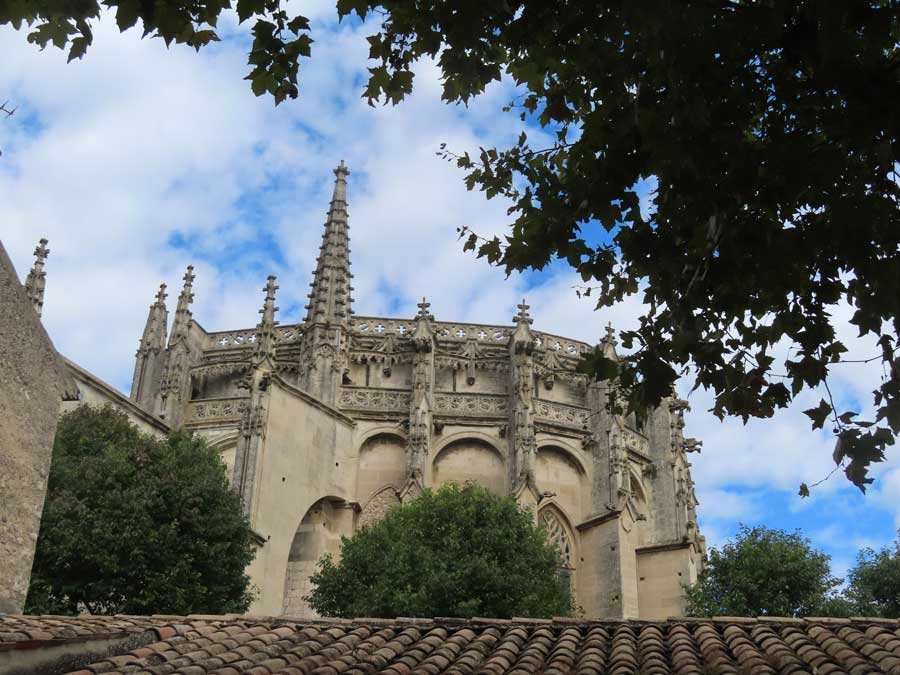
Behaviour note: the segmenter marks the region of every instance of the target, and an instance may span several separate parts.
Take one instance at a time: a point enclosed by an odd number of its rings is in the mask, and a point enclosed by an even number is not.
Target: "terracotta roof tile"
[[[0,615],[0,648],[11,649],[132,635],[146,636],[147,640],[128,652],[101,658],[77,671],[81,675],[113,674],[162,675],[723,675],[900,675],[900,623],[891,620],[753,619],[719,617],[715,620],[677,618],[662,622],[630,621],[502,621],[486,619],[444,621],[363,619],[335,622],[289,618],[192,616],[184,617],[27,617]]]

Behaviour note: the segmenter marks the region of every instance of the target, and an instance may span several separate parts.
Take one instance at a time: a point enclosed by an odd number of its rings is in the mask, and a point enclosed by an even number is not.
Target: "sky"
[[[300,323],[338,162],[348,164],[352,261],[357,315],[414,316],[417,301],[426,295],[437,320],[509,323],[521,298],[528,298],[535,329],[596,343],[608,321],[618,329],[633,327],[642,307],[637,299],[595,313],[592,300],[576,297],[577,278],[562,264],[543,272],[510,276],[463,251],[456,229],[465,224],[485,235],[504,232],[507,203],[465,190],[460,169],[436,156],[442,142],[456,152],[512,144],[523,127],[517,116],[500,110],[516,93],[509,81],[495,83],[469,107],[442,104],[439,71],[431,61],[417,66],[413,95],[397,107],[369,107],[362,97],[371,25],[353,21],[338,23],[333,0],[304,3],[313,27],[313,56],[300,67],[300,98],[275,107],[270,98],[254,98],[246,81],[247,32],[228,16],[221,23],[223,41],[199,53],[117,30],[108,18],[94,26],[95,40],[84,60],[66,64],[65,54],[53,48],[42,51],[26,42],[25,33],[0,26],[0,98],[19,110],[0,125],[0,236],[23,280],[39,237],[50,239],[44,324],[59,351],[127,394],[137,344],[158,284],[167,283],[172,311],[187,263],[196,266],[194,317],[207,331],[252,327],[257,323],[267,274],[278,275],[281,323]],[[843,576],[862,546],[880,547],[894,541],[900,521],[900,451],[872,471],[877,481],[864,496],[838,472],[802,500],[796,495],[800,482],[814,483],[832,471],[833,438],[829,431],[813,432],[801,410],[817,405],[822,392],[804,392],[791,408],[766,421],[718,420],[708,412],[713,398],[686,379],[679,388],[691,405],[685,434],[703,440],[703,453],[692,455],[701,529],[712,546],[720,546],[744,524],[803,530],[816,547],[830,554],[835,574]],[[880,375],[879,364],[844,364],[834,371],[832,388],[838,400],[866,415]],[[848,308],[838,307],[833,317],[853,359],[879,353],[871,342],[856,339]]]

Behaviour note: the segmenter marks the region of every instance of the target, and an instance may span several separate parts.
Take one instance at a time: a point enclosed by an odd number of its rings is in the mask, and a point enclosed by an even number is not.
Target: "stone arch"
[[[364,505],[357,520],[357,528],[368,526],[380,521],[391,509],[401,504],[401,500],[397,490],[394,485],[387,485],[374,493]]]
[[[579,517],[585,516],[585,502],[589,497],[588,479],[582,463],[568,450],[555,443],[546,443],[538,448],[535,466],[535,478],[540,491],[554,493],[556,502],[567,512]]]
[[[538,524],[546,531],[549,542],[557,547],[560,555],[560,572],[569,579],[573,595],[575,598],[575,577],[579,561],[575,531],[572,527],[570,520],[559,506],[553,502],[542,507],[538,513]]]
[[[565,455],[572,463],[576,465],[580,472],[586,476],[588,473],[588,467],[581,455],[581,452],[572,444],[561,438],[550,438],[542,440],[540,438],[537,443],[537,451],[539,452],[545,448],[550,448]]]
[[[361,443],[358,454],[356,498],[360,503],[366,503],[387,486],[392,485],[399,489],[406,479],[406,442],[399,434],[382,430],[367,435]]]
[[[635,471],[629,469],[629,490],[637,503],[643,506],[647,505],[649,501],[647,491],[641,479]]]
[[[506,448],[499,444],[497,438],[486,433],[474,430],[467,430],[457,432],[441,438],[433,447],[434,460],[437,460],[439,455],[449,446],[454,444],[462,440],[471,441],[481,441],[487,446],[501,457],[505,462],[506,454]]]
[[[498,494],[505,494],[507,486],[507,472],[504,455],[491,439],[484,434],[456,434],[439,446],[432,462],[432,481],[435,486],[449,482],[459,483],[472,482],[479,484]]]
[[[236,451],[239,438],[239,435],[236,431],[215,439],[209,442],[209,447],[217,452],[224,463],[226,467],[226,472],[229,482],[232,483],[234,479],[234,467],[236,455]]]
[[[283,599],[283,613],[296,616],[315,616],[315,613],[303,598],[313,589],[309,578],[315,571],[317,563],[326,552],[339,556],[341,535],[350,534],[351,528],[352,510],[347,507],[347,501],[333,496],[318,499],[305,513],[296,530],[291,546],[288,558]]]

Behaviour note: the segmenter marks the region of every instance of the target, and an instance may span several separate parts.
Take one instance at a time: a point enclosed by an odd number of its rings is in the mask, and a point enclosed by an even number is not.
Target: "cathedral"
[[[699,441],[683,437],[685,401],[668,397],[643,422],[608,411],[609,387],[577,371],[582,355],[597,348],[616,359],[616,345],[611,327],[598,346],[535,330],[524,299],[512,320],[485,325],[436,320],[424,298],[415,317],[357,316],[352,310],[346,166],[335,168],[336,178],[303,321],[279,323],[275,279],[270,275],[256,326],[209,332],[191,316],[193,269],[187,267],[170,329],[164,284],[151,307],[137,355],[130,396],[97,393],[159,429],[185,428],[202,435],[220,452],[257,537],[258,551],[248,573],[259,591],[252,614],[310,616],[312,611],[303,598],[310,590],[309,577],[323,553],[339,554],[340,540],[426,489],[451,481],[474,481],[499,494],[509,494],[529,508],[560,550],[560,571],[570,579],[576,602],[585,617],[658,619],[683,613],[683,587],[695,581],[705,558],[705,541],[699,531],[688,454],[699,449]],[[82,389],[102,390],[96,379],[83,371],[73,374]]]

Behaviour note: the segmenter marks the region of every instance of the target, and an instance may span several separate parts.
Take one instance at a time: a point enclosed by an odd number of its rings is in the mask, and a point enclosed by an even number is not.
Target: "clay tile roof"
[[[880,619],[833,620],[826,618],[789,619],[722,617],[713,620],[676,618],[658,622],[512,619],[422,619],[414,618],[333,620],[235,616],[73,617],[0,615],[0,674],[23,672],[88,675],[375,675],[795,675],[900,675],[900,621]]]

